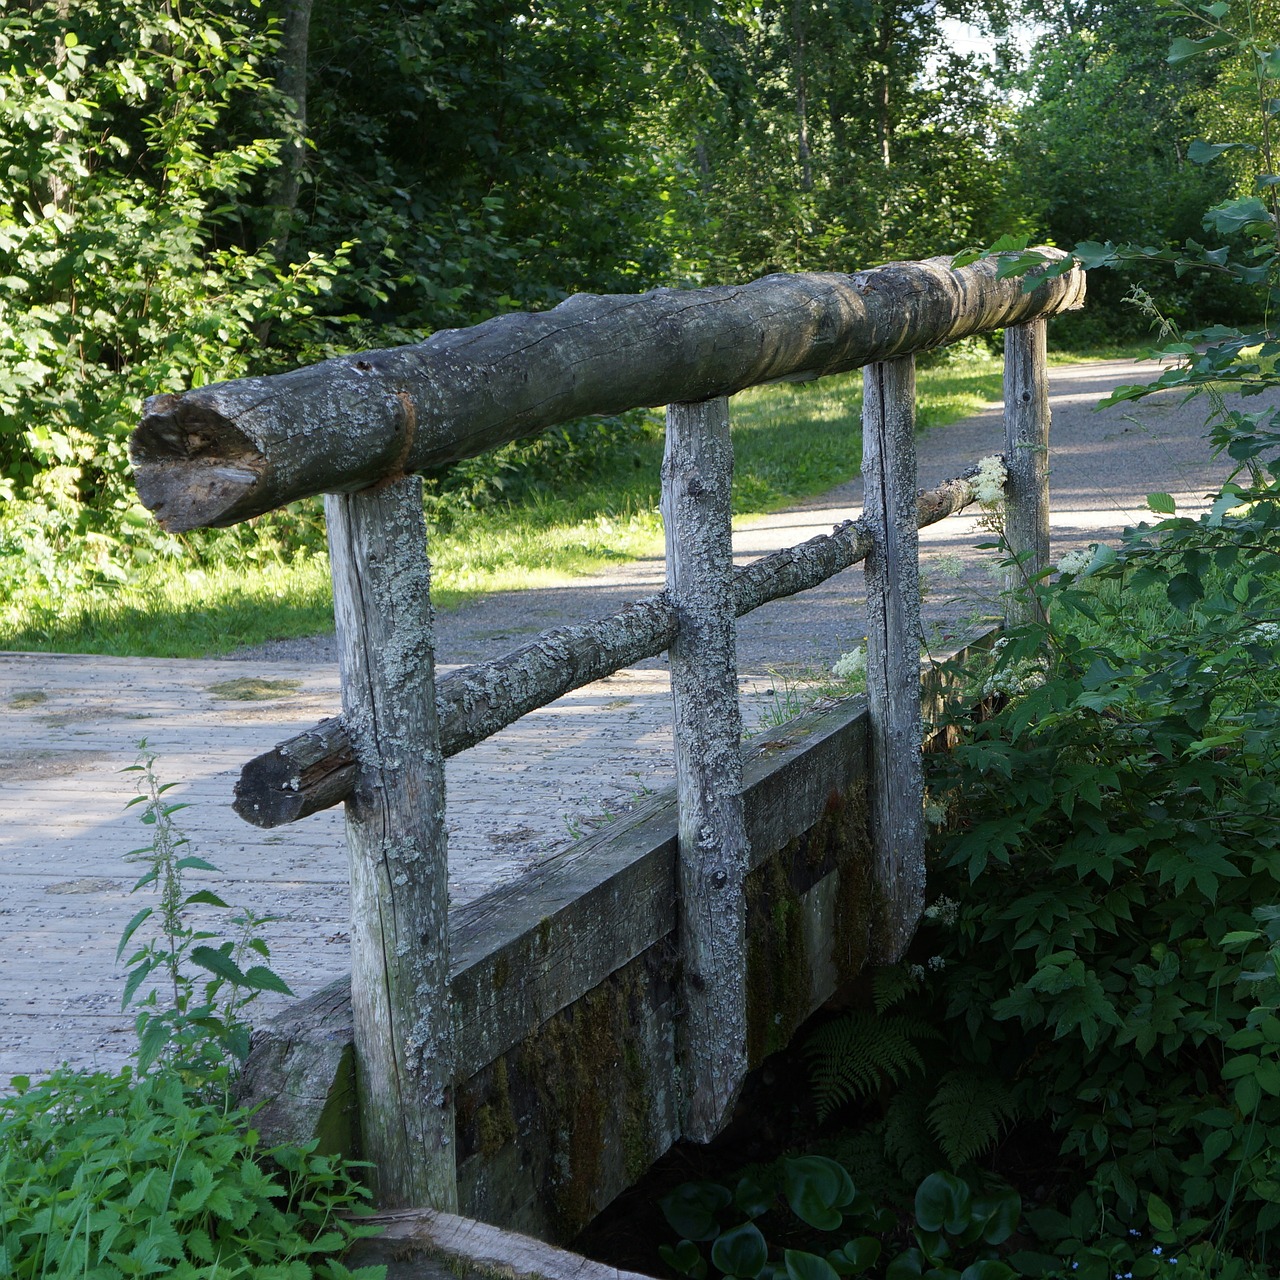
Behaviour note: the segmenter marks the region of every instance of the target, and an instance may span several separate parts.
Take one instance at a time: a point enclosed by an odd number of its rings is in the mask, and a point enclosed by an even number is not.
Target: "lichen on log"
[[[854,274],[773,275],[743,286],[654,291],[637,295],[576,295],[547,313],[503,315],[472,328],[442,331],[421,344],[344,356],[287,373],[236,380],[149,398],[129,445],[139,497],[170,531],[229,525],[318,493],[358,490],[403,472],[430,472],[573,418],[728,395],[769,381],[839,372],[1079,307],[1084,295],[1083,271],[1047,279],[1026,293],[1021,278],[1000,280],[994,258],[953,270],[945,257],[919,262],[890,264]]]
[[[659,592],[588,624],[547,630],[529,644],[495,660],[461,669],[437,681],[437,707],[443,756],[453,756],[562,695],[667,649],[675,630],[675,614],[666,592]],[[267,829],[290,823],[343,802],[353,789],[356,773],[355,757],[341,717],[331,717],[247,762],[235,787],[234,811],[247,822]],[[734,571],[734,610],[738,618],[769,602],[815,586],[864,559],[871,537],[857,522],[846,522],[827,534],[764,557]],[[937,522],[973,503],[970,471],[917,496],[919,526]]]

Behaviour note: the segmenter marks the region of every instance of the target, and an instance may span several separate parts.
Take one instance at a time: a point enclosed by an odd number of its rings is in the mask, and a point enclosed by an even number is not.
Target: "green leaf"
[[[1225,48],[1236,43],[1235,38],[1224,33],[1214,35],[1198,40],[1185,37],[1175,38],[1171,43],[1167,57],[1168,62],[1175,65],[1206,52]]]
[[[710,1241],[718,1235],[720,1230],[715,1214],[733,1201],[729,1189],[714,1183],[684,1183],[661,1200],[660,1206],[666,1219],[677,1234],[691,1241]]]
[[[773,1204],[773,1196],[765,1191],[751,1178],[745,1177],[740,1180],[734,1193],[733,1203],[738,1210],[749,1218],[756,1218],[767,1212]]]
[[[206,946],[193,947],[190,958],[194,963],[237,986],[247,986],[246,976],[226,952]]]
[[[178,860],[175,865],[175,870],[180,872],[188,870],[202,870],[216,872],[220,869],[199,856],[187,856]]]
[[[1225,236],[1254,226],[1271,226],[1271,215],[1266,206],[1256,196],[1248,196],[1225,202],[1210,209],[1204,215],[1203,226]]]
[[[687,1239],[683,1239],[675,1246],[659,1245],[659,1255],[668,1265],[681,1274],[691,1277],[691,1280],[701,1280],[707,1274],[707,1265],[695,1244]]]
[[[153,908],[145,907],[136,913],[128,923],[123,931],[117,948],[116,959],[119,960],[130,940],[137,929],[153,912]]]
[[[784,1193],[793,1212],[803,1221],[820,1230],[837,1230],[843,1221],[841,1210],[852,1202],[856,1193],[854,1186],[846,1170],[836,1162],[820,1156],[807,1156],[783,1161]]]
[[[1016,1280],[1017,1274],[1013,1269],[1003,1262],[992,1259],[983,1259],[970,1264],[960,1275],[960,1280]]]
[[[1072,251],[1073,256],[1086,271],[1114,263],[1115,258],[1115,246],[1110,242],[1102,243],[1090,241],[1076,243]]]
[[[727,1276],[746,1277],[750,1280],[755,1280],[763,1270],[767,1261],[768,1249],[763,1235],[753,1222],[747,1222],[720,1235],[712,1246],[711,1263]]]
[[[969,1225],[972,1200],[968,1186],[954,1174],[938,1172],[928,1176],[918,1188],[915,1199],[916,1220],[922,1229],[929,1232],[945,1231],[953,1235],[959,1235]]]
[[[789,1280],[839,1280],[838,1274],[828,1261],[824,1258],[808,1252],[788,1249],[784,1251],[784,1264]]]
[[[913,1248],[907,1250],[889,1263],[885,1275],[885,1280],[916,1280],[924,1275],[924,1264],[925,1260],[920,1250]]]
[[[851,1274],[858,1274],[869,1269],[878,1261],[882,1251],[881,1241],[872,1236],[862,1236],[848,1242],[840,1252],[846,1260]]]
[[[1147,1206],[1148,1218],[1152,1226],[1156,1231],[1165,1232],[1171,1231],[1173,1227],[1173,1214],[1169,1206],[1156,1194],[1152,1193],[1148,1195]]]
[[[264,966],[253,966],[244,972],[242,985],[246,986],[253,990],[266,991],[271,991],[290,996],[295,995],[284,980],[272,970]]]
[[[1183,613],[1189,612],[1196,602],[1204,597],[1203,587],[1198,576],[1189,572],[1181,572],[1170,579],[1166,587],[1166,594],[1169,602]]]
[[[1176,502],[1170,494],[1161,492],[1147,495],[1147,503],[1150,510],[1158,514],[1176,515]]]
[[[1255,150],[1251,145],[1238,143],[1212,144],[1198,138],[1187,147],[1187,157],[1191,162],[1202,165],[1207,164],[1223,154],[1236,149]]]
[[[192,905],[203,904],[225,909],[229,909],[228,904],[212,891],[206,889],[194,892],[185,898],[183,905]]]

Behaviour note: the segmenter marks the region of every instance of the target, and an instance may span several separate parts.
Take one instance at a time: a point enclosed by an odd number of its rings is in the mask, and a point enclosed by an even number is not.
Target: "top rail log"
[[[232,381],[150,398],[129,446],[139,497],[170,531],[229,525],[317,493],[358,490],[397,474],[434,470],[575,417],[730,395],[753,385],[798,375],[820,376],[947,344],[967,336],[1076,308],[1084,301],[1084,274],[1079,270],[1045,281],[1026,294],[1020,279],[997,280],[998,261],[987,259],[954,271],[946,258],[891,264],[855,274],[773,275],[744,286],[625,295],[576,295],[547,313],[505,315],[468,329],[443,331],[418,345],[346,356],[292,372]]]

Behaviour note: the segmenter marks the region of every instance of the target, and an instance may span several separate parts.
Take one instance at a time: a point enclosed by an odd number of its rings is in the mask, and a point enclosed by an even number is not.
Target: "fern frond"
[[[929,1039],[939,1039],[939,1033],[924,1020],[898,1015],[882,1017],[866,1012],[853,1012],[828,1023],[811,1037],[806,1046],[818,1119],[823,1120],[844,1102],[876,1092],[885,1082],[899,1083],[925,1065],[915,1043]]]
[[[939,1167],[941,1155],[926,1125],[926,1108],[931,1096],[928,1089],[922,1082],[916,1082],[895,1094],[885,1111],[883,1143],[886,1156],[896,1167],[904,1183],[913,1188]]]
[[[990,1149],[999,1136],[1002,1125],[1015,1117],[1017,1108],[1010,1090],[997,1076],[965,1071],[952,1071],[943,1077],[928,1108],[928,1125],[942,1152],[954,1169]]]
[[[875,969],[872,976],[872,995],[876,1014],[882,1014],[899,1002],[907,995],[918,989],[920,985],[919,980],[912,976],[905,963]]]

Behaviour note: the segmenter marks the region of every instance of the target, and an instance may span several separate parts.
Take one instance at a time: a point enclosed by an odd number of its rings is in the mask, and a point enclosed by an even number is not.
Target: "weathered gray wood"
[[[436,714],[429,577],[420,479],[405,477],[352,495],[327,495],[326,504],[344,718],[358,763],[357,783],[346,803],[352,891],[351,955],[361,1129],[365,1154],[372,1161],[378,1204],[388,1207],[429,1205],[447,1211],[456,1209],[451,1021],[448,1000],[447,858],[443,766]]]
[[[1005,337],[1004,388],[1007,480],[1004,525],[1010,558],[1018,562],[1006,569],[1005,624],[1013,626],[1044,617],[1032,588],[1033,578],[1049,566],[1049,442],[1050,418],[1045,319],[1036,319],[1007,329]]]
[[[466,1169],[464,1212],[539,1233],[562,1215],[551,1212],[567,1193],[559,1171],[551,1188],[528,1175],[527,1144],[551,1127],[551,1164],[591,1145],[552,1102],[556,1081],[540,1075],[545,1051],[574,1052],[577,1071],[597,1066],[597,1095],[582,1100],[586,1116],[629,1114],[632,1134],[609,1128],[605,1140],[624,1144],[627,1158],[603,1163],[580,1210],[604,1204],[680,1136],[673,1107],[650,1109],[658,1092],[669,1090],[675,1049],[653,1032],[672,1021],[671,954],[675,928],[676,819],[670,795],[551,858],[527,875],[453,912],[452,990],[459,1087],[466,1093],[490,1066],[504,1057],[512,1072],[508,1107],[524,1108],[515,1145],[459,1152]],[[745,807],[757,917],[765,921],[798,921],[803,927],[767,939],[767,927],[749,933],[751,1066],[758,1066],[808,1015],[855,975],[868,952],[872,893],[870,853],[848,838],[865,824],[862,795],[868,767],[866,699],[807,715],[755,740],[744,763]],[[256,1121],[265,1141],[304,1140],[319,1130],[330,1140],[341,1093],[332,1076],[353,1036],[345,981],[289,1009],[257,1035],[246,1080],[259,1082],[244,1100],[272,1099]],[[922,677],[931,703],[964,695],[964,688],[945,688],[932,669]],[[621,1044],[610,1038],[620,1019],[624,1028],[649,1027],[648,1039]],[[789,884],[776,857],[780,849],[791,855]],[[637,982],[631,976],[649,965],[656,979]],[[590,1161],[574,1174],[576,1182],[593,1177]],[[598,1017],[602,1003],[612,1009],[609,1020]]]
[[[637,601],[593,623],[545,631],[529,644],[495,660],[454,672],[437,683],[437,709],[443,755],[448,757],[480,741],[533,710],[565,694],[666,649],[675,633],[675,611],[665,592]],[[330,718],[246,763],[235,788],[235,811],[248,822],[268,829],[297,820],[342,802],[350,792],[357,767],[340,718]],[[739,618],[764,604],[817,585],[865,558],[871,537],[861,525],[848,521],[832,532],[768,555],[733,573],[734,611]],[[917,495],[917,518],[921,527],[941,520],[972,503],[971,472]]]
[[[874,937],[881,962],[896,963],[908,946],[924,904],[924,833],[921,746],[919,577],[916,514],[916,456],[914,436],[914,359],[908,358],[868,366],[864,375],[863,434],[864,519],[873,534],[873,546],[866,559],[868,638],[867,686],[870,709],[872,776],[872,831],[875,844],[880,911]]]
[[[386,1265],[388,1280],[452,1280],[475,1273],[482,1277],[502,1276],[503,1280],[650,1280],[646,1276],[602,1264],[535,1239],[468,1218],[426,1209],[411,1209],[362,1217],[360,1223],[381,1227],[381,1234],[358,1241],[343,1259],[348,1267]]]
[[[833,373],[1080,306],[1085,274],[1077,270],[1023,293],[1021,279],[997,280],[998,262],[986,259],[956,271],[941,257],[920,263],[892,264],[856,274],[775,275],[745,286],[614,296],[577,295],[546,314],[502,316],[473,328],[441,332],[420,345],[348,356],[285,374],[214,384],[179,395],[152,396],[129,446],[140,499],[170,531],[231,524],[318,492],[356,490],[403,471],[430,471],[577,416],[704,399],[796,374]]]
[[[674,404],[668,408],[662,491],[666,544],[667,589],[676,613],[677,629],[669,650],[679,831],[678,887],[684,1014],[680,1031],[685,1134],[706,1143],[722,1128],[746,1074],[746,955],[744,882],[749,855],[742,813],[742,731],[737,682],[730,495],[733,465],[727,400],[719,398],[695,404]]]
[[[519,1044],[549,1018],[574,1003],[612,974],[673,933],[677,927],[676,884],[677,829],[674,798],[668,794],[656,798],[635,814],[563,850],[521,878],[451,912],[451,986],[457,1078],[467,1078]],[[775,734],[755,739],[744,763],[744,808],[752,870],[824,818],[833,801],[868,771],[866,701],[861,698],[799,718]],[[303,1064],[308,1056],[335,1061],[333,1041],[342,1041],[343,1013],[337,997],[348,984],[344,980],[292,1008],[255,1038],[252,1060],[278,1058],[287,1047],[290,1068],[262,1076],[275,1098],[264,1136],[307,1134],[320,1114],[322,1091]],[[291,1097],[294,1080],[306,1082],[304,1096]],[[244,1095],[248,1102],[262,1099],[258,1092]]]

